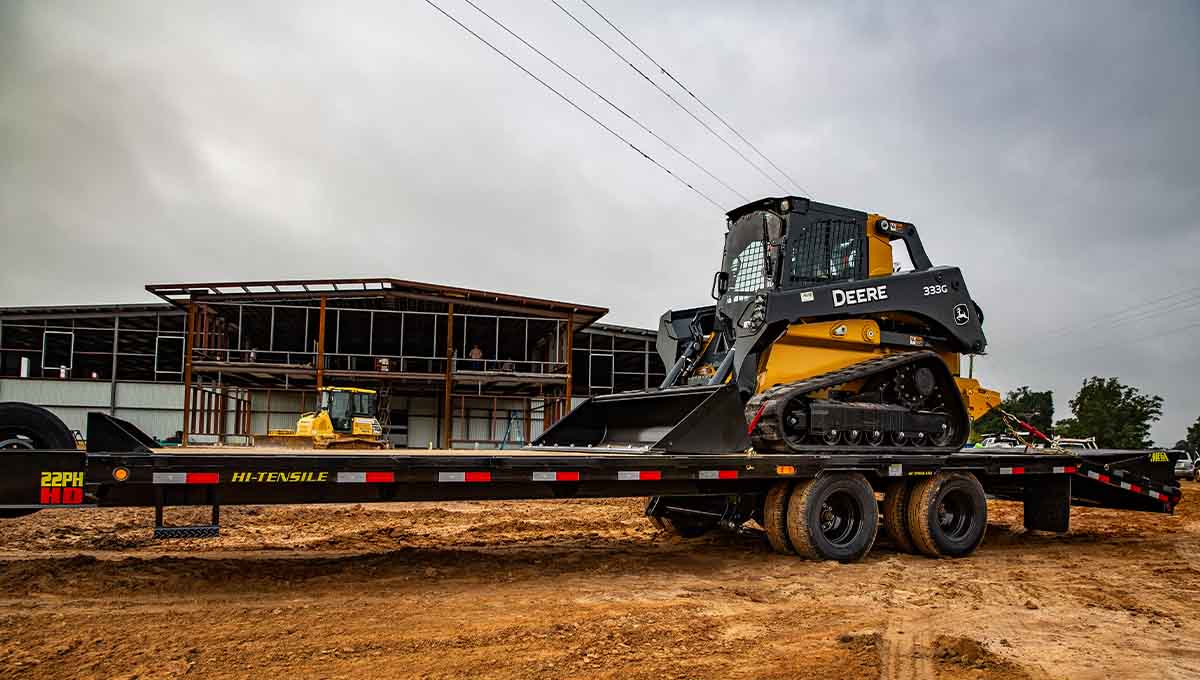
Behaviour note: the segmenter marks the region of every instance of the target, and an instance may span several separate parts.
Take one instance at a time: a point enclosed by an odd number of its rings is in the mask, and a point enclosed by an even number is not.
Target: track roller
[[[791,545],[799,555],[807,558],[851,562],[859,560],[868,553],[874,542],[878,528],[879,512],[873,489],[865,477],[857,473],[833,473],[797,483],[788,500],[786,522]]]
[[[911,493],[911,487],[906,480],[899,480],[894,482],[887,487],[882,508],[882,520],[886,533],[898,551],[909,553],[916,552],[907,524],[907,509]]]
[[[973,474],[965,472],[941,472],[916,484],[911,490],[907,508],[907,525],[913,544],[921,553],[934,557],[961,557],[971,554],[983,540],[987,522],[987,502],[982,485]]]

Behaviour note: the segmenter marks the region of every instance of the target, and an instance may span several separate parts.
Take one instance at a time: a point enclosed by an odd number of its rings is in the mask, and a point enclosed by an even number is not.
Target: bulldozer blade
[[[744,406],[734,384],[712,386],[687,386],[590,397],[534,441],[533,445],[567,447],[632,448],[664,453],[727,453],[745,450],[750,446],[743,411]]]

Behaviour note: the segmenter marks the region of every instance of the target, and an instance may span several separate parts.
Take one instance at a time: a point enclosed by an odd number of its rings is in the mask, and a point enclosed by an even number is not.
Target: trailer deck
[[[130,424],[105,414],[89,414],[89,450],[5,451],[5,473],[0,480],[0,509],[12,512],[55,507],[156,507],[156,535],[163,538],[218,535],[221,505],[335,503],[598,497],[708,497],[761,495],[780,480],[803,480],[839,473],[860,473],[880,490],[895,481],[957,471],[973,474],[992,497],[1024,501],[1027,528],[1061,532],[1068,529],[1070,504],[1094,505],[1169,514],[1182,497],[1178,486],[1160,473],[1174,466],[1165,452],[1090,450],[1069,453],[986,448],[953,453],[915,448],[903,453],[844,447],[821,453],[759,455],[753,451],[719,454],[668,454],[642,448],[594,448],[530,447],[514,450],[306,451],[220,447],[162,449]],[[184,527],[165,525],[164,508],[199,505],[213,507],[212,524]]]

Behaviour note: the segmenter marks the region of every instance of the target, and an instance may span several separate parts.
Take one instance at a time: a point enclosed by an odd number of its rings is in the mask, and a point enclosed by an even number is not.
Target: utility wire
[[[734,134],[744,143],[753,150],[783,176],[787,179],[804,194],[808,194],[806,189],[753,144],[728,122],[700,99],[695,94],[651,56],[587,0],[580,0],[591,10],[635,48],[661,71],[666,76],[677,85]]]
[[[1199,297],[1200,286],[1146,301],[1137,303],[1103,315],[1084,326],[1073,326],[1042,335],[1042,340],[1077,333],[1104,325],[1115,325],[1134,320],[1144,320],[1178,308],[1181,304],[1190,307],[1192,302]],[[1163,307],[1157,307],[1163,302],[1173,301]]]
[[[648,76],[640,69],[626,58],[610,44],[602,38],[567,9],[557,0],[551,0],[551,2],[622,61],[636,72],[644,79],[707,130],[715,136],[731,150],[784,192],[789,191],[784,186],[722,136]]]
[[[745,201],[750,201],[747,196],[731,186],[672,144],[663,138],[609,99],[597,91],[519,35],[470,0],[463,0],[469,5],[513,37],[554,66],[559,70],[628,119],[644,131],[669,148],[719,184]]]
[[[425,0],[425,2],[465,31],[490,48],[514,66],[555,94],[564,101],[653,164],[706,200],[719,210],[725,211],[720,204],[708,195],[677,175],[627,139],[581,107],[568,97],[534,74],[511,57],[447,12],[431,0]]]
[[[1147,344],[1168,338],[1172,334],[1198,327],[1200,327],[1200,320],[1191,323],[1157,332],[1152,337],[1137,337],[1125,339],[1120,339],[1081,348],[1074,348],[1041,357],[1041,360],[1046,361],[1068,354],[1090,353],[1097,350],[1120,345],[1127,345],[1135,342],[1140,345]]]

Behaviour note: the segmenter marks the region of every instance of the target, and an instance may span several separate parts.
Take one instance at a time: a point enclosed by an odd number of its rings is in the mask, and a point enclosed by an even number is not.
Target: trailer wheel
[[[775,483],[765,496],[763,511],[763,527],[765,531],[770,545],[774,551],[783,554],[794,554],[795,550],[791,544],[788,534],[786,516],[789,497],[792,492],[793,482],[788,480]]]
[[[787,510],[788,537],[797,553],[807,558],[854,562],[865,556],[873,545],[878,528],[879,512],[873,489],[865,477],[857,473],[833,473],[797,484],[790,497]]]
[[[907,509],[911,493],[911,486],[904,480],[900,480],[889,485],[886,491],[882,511],[883,523],[886,533],[899,551],[907,553],[912,553],[916,552],[908,527],[907,516]]]
[[[57,416],[45,409],[29,404],[18,402],[0,402],[0,466],[2,463],[4,450],[68,449],[72,450],[76,449],[74,435]],[[9,518],[23,516],[36,512],[36,509],[2,509],[0,513],[0,518]]]
[[[971,554],[983,540],[987,522],[987,509],[986,498],[981,484],[973,474],[965,472],[942,472],[919,483],[912,489],[907,509],[908,529],[914,545],[921,553],[934,557],[961,557]]]
[[[74,435],[57,416],[43,408],[22,402],[0,402],[0,448],[43,449],[55,449],[72,450],[76,448]]]

